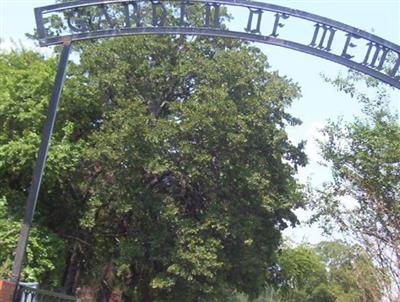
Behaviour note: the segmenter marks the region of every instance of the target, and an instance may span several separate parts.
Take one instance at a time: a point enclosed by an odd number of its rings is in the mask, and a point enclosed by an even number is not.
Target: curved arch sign
[[[271,4],[242,0],[185,0],[181,1],[117,0],[81,0],[42,7],[35,9],[38,36],[41,46],[60,44],[68,38],[72,41],[117,36],[153,34],[181,34],[214,36],[235,38],[279,46],[311,54],[341,64],[369,75],[400,89],[400,46],[367,32],[330,19],[306,12]],[[293,37],[285,36],[289,30],[300,26],[300,22],[302,27],[301,37]],[[234,22],[221,22],[228,12],[235,21],[236,28],[230,25]],[[192,7],[197,7],[196,14]],[[58,23],[57,29],[52,25]],[[199,18],[198,11],[203,13]]]
[[[276,5],[244,0],[82,0],[35,8],[38,38],[41,46],[64,44],[61,55],[38,156],[34,171],[21,231],[13,265],[12,280],[18,283],[44,169],[51,137],[56,117],[57,109],[64,81],[67,63],[73,41],[107,37],[152,34],[180,34],[213,36],[234,38],[279,46],[314,55],[349,67],[369,75],[400,89],[400,46],[377,36],[336,21],[313,14]],[[228,22],[232,17],[236,22]],[[290,29],[294,29],[294,33],[290,34]]]

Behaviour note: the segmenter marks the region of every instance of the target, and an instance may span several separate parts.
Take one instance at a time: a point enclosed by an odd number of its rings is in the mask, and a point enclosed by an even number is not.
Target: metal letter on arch
[[[274,45],[306,53],[338,63],[364,73],[399,89],[400,89],[400,46],[367,32],[328,18],[302,11],[272,4],[242,0],[81,0],[36,8],[35,13],[39,43],[43,46],[60,44],[64,45],[50,102],[50,106],[30,189],[24,219],[13,265],[12,280],[18,282],[37,199],[57,110],[59,100],[65,77],[65,71],[71,47],[71,43],[75,41],[119,36],[161,34],[181,34],[210,36],[232,38]],[[224,24],[222,11],[229,11],[233,8],[243,9],[248,18],[240,25],[241,31],[229,29],[229,24]],[[292,20],[301,20],[309,25],[309,37],[305,33],[302,41],[293,41],[285,37],[285,32],[292,24]],[[203,11],[203,20],[194,20],[190,14],[190,6],[196,6]],[[54,28],[49,20],[57,18],[58,27]]]
[[[242,0],[184,0],[180,1],[168,0],[82,0],[35,8],[38,38],[42,46],[60,44],[67,39],[74,41],[118,36],[158,34],[180,34],[214,36],[233,38],[274,45],[291,49],[306,53],[338,63],[372,76],[395,87],[400,89],[400,46],[369,33],[337,21],[306,12],[272,4]],[[247,19],[243,22],[241,31],[230,30],[227,24],[222,25],[220,12],[222,8],[229,10],[235,7],[240,7],[246,9]],[[292,19],[300,19],[309,23],[310,31],[309,36],[304,35],[304,41],[293,41],[285,39],[284,30],[290,28]],[[197,4],[204,12],[204,19],[202,24],[196,24],[192,22],[188,7]],[[65,29],[53,29],[51,24],[46,24],[45,19],[51,16],[58,16]],[[352,53],[362,53],[362,57],[357,60]],[[169,14],[176,18],[167,18]],[[231,13],[234,20],[236,13]],[[91,11],[90,18],[86,12]]]

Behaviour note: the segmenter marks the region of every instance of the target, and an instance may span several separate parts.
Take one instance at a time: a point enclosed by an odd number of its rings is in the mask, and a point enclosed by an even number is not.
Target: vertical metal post
[[[64,41],[63,48],[58,67],[52,94],[50,102],[46,121],[43,129],[42,140],[41,142],[30,188],[20,234],[13,265],[11,280],[18,285],[25,253],[28,241],[29,234],[32,223],[35,210],[42,177],[47,157],[52,134],[54,126],[59,102],[64,83],[66,73],[66,69],[71,48],[71,41]]]

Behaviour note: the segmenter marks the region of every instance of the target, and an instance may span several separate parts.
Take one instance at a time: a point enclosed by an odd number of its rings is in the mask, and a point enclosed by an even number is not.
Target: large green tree
[[[294,248],[284,248],[278,259],[279,279],[278,285],[282,290],[283,297],[288,301],[309,301],[312,293],[322,285],[327,283],[328,278],[325,265],[321,258],[311,246],[301,245]]]
[[[228,289],[236,288],[255,296],[263,288],[267,275],[267,269],[274,261],[276,250],[280,243],[282,229],[297,222],[293,209],[302,204],[303,198],[293,177],[298,165],[306,164],[302,146],[293,146],[288,139],[284,128],[299,122],[284,111],[299,94],[299,88],[289,80],[270,71],[266,58],[258,49],[239,42],[219,39],[171,37],[113,39],[79,47],[79,62],[71,62],[34,223],[50,230],[67,243],[63,284],[70,293],[79,285],[99,288],[98,300],[106,299],[112,290],[121,289],[127,302],[136,299],[146,301],[185,301],[223,299]],[[56,59],[47,60],[32,52],[18,51],[2,55],[4,73],[0,75],[3,96],[0,100],[1,132],[2,147],[0,153],[1,195],[7,199],[7,219],[19,220],[25,200],[53,78]]]
[[[231,301],[274,302],[349,302],[380,302],[385,295],[384,288],[379,281],[379,269],[363,247],[359,245],[350,245],[340,241],[325,241],[313,246],[304,244],[295,247],[283,246],[279,254],[276,265],[270,269],[270,278],[274,287],[266,287],[264,292],[256,299],[249,299],[245,294],[237,294],[232,297]],[[390,280],[386,280],[389,285]]]
[[[100,86],[112,109],[98,131],[91,136],[87,162],[89,166],[102,171],[95,181],[87,213],[82,221],[83,226],[95,234],[93,266],[100,269],[95,277],[107,278],[123,289],[127,299],[152,300],[208,300],[220,297],[228,286],[256,295],[264,284],[268,267],[273,261],[275,251],[280,242],[280,230],[296,221],[292,209],[300,204],[302,199],[293,177],[297,165],[304,163],[304,155],[300,148],[289,144],[284,126],[298,122],[283,110],[298,93],[297,87],[275,73],[268,73],[266,58],[255,48],[220,40],[209,41],[202,38],[190,43],[180,37],[173,39],[136,39],[135,48],[125,40],[108,41],[82,55],[82,66],[90,76],[93,85]],[[101,51],[102,61],[92,55]],[[143,60],[143,56],[149,56],[151,60]]]
[[[391,280],[387,279],[382,283],[379,279],[381,274],[380,269],[374,262],[374,259],[368,254],[366,249],[357,244],[350,245],[342,241],[333,241],[331,242],[321,242],[315,246],[314,250],[321,258],[326,268],[328,278],[328,285],[321,287],[329,292],[335,297],[337,302],[380,302],[385,295],[385,286],[390,285]],[[318,296],[319,290],[315,288],[311,297]],[[319,301],[315,298],[310,301]]]
[[[278,265],[281,276],[278,284],[281,289],[281,295],[284,301],[331,302],[379,302],[384,297],[385,289],[379,281],[379,268],[374,264],[373,260],[360,245],[349,245],[340,241],[333,241],[329,242],[321,242],[314,246],[301,245],[293,248],[284,248],[278,259]],[[386,284],[391,284],[388,279]]]
[[[0,54],[0,231],[0,259],[3,264],[2,278],[9,277],[13,253],[18,237],[23,210],[32,173],[34,161],[40,141],[41,128],[45,117],[48,97],[50,93],[56,66],[56,59],[44,60],[41,56],[33,52],[22,50]],[[69,175],[76,165],[80,157],[80,145],[73,141],[72,134],[74,125],[70,122],[59,122],[54,136],[52,149],[49,155],[48,166],[44,180],[38,209],[22,277],[25,281],[41,281],[48,285],[58,286],[65,266],[65,247],[61,238],[66,236],[72,228],[68,227],[73,215],[66,217],[65,212],[70,213],[75,208],[71,202]]]

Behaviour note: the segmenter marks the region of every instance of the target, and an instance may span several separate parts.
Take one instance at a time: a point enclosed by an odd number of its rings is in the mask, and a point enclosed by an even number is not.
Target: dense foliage
[[[287,137],[286,128],[300,122],[285,111],[299,94],[299,88],[291,81],[270,70],[265,56],[258,49],[236,41],[175,36],[166,37],[114,39],[78,44],[70,65],[40,195],[23,274],[24,281],[37,281],[48,287],[62,286],[67,293],[74,293],[78,287],[89,287],[97,292],[97,301],[106,301],[113,291],[121,292],[125,301],[239,301],[253,298],[257,301],[358,302],[378,302],[388,284],[387,268],[398,274],[395,263],[399,258],[399,127],[396,115],[361,95],[367,117],[348,124],[332,123],[324,130],[328,140],[322,144],[324,158],[332,165],[335,180],[321,191],[315,204],[319,219],[331,220],[358,235],[366,249],[340,242],[324,242],[317,246],[282,247],[281,231],[298,222],[293,210],[306,203],[294,176],[298,167],[307,163],[302,144],[293,145]],[[0,54],[0,256],[2,277],[8,275],[32,172],[58,58],[44,58],[35,52],[19,50]],[[345,196],[352,196],[357,205],[344,211],[339,200]],[[347,83],[335,83],[345,90],[354,93],[354,88]],[[378,271],[372,262],[377,260],[386,260]],[[378,103],[385,99],[381,93]]]
[[[32,173],[34,160],[40,140],[41,127],[44,119],[48,96],[51,87],[56,65],[53,59],[46,61],[36,53],[21,51],[0,55],[0,191],[0,260],[2,264],[1,275],[4,279],[9,276],[11,263],[20,228],[20,224],[29,184]],[[53,193],[60,194],[60,185],[59,178],[67,175],[76,162],[76,146],[71,144],[69,127],[65,124],[56,134],[53,141],[53,148],[48,161],[48,170],[43,185],[44,191],[41,195],[41,205],[36,218],[35,228],[32,230],[30,244],[27,251],[26,267],[22,275],[23,279],[27,281],[42,281],[50,286],[55,286],[59,284],[65,264],[65,244],[59,235],[64,229],[57,228],[59,219],[63,210],[63,204]]]
[[[350,122],[338,121],[331,121],[323,131],[326,140],[321,141],[322,154],[327,164],[331,167],[333,175],[333,181],[325,184],[324,188],[318,193],[315,201],[316,217],[327,227],[327,231],[332,230],[332,226],[339,226],[340,230],[360,243],[381,267],[381,279],[384,284],[389,270],[392,276],[392,280],[397,284],[397,291],[400,290],[400,274],[399,269],[400,255],[400,126],[398,114],[392,108],[390,91],[385,88],[374,80],[367,79],[367,85],[375,91],[374,95],[359,92],[360,85],[365,78],[356,73],[350,73],[346,79],[339,78],[332,81],[335,86],[355,97],[362,105],[363,115]],[[399,100],[393,100],[395,106]]]
[[[294,147],[287,138],[285,127],[299,122],[284,111],[298,93],[298,88],[288,80],[269,70],[266,59],[258,49],[228,40],[186,39],[181,37],[114,39],[79,48],[80,62],[71,63],[37,209],[35,224],[49,230],[67,243],[62,285],[71,293],[79,286],[98,288],[98,300],[106,299],[112,290],[123,290],[125,300],[208,300],[223,298],[232,287],[256,297],[265,284],[268,267],[274,263],[277,249],[281,241],[281,231],[297,220],[292,210],[303,203],[302,196],[293,177],[297,167],[306,163],[301,144]],[[1,55],[1,147],[0,152],[1,196],[7,200],[7,220],[19,221],[26,195],[55,68],[55,59],[46,60],[31,51],[18,51]],[[59,243],[43,243],[50,254]],[[36,264],[26,261],[27,270]],[[42,282],[47,280],[31,274]]]
[[[25,282],[37,282],[40,280],[44,283],[50,286],[59,286],[63,270],[65,267],[65,252],[66,248],[64,242],[55,234],[45,227],[39,226],[32,229],[30,237],[30,243],[26,253],[26,262],[30,264],[26,266],[21,277]],[[10,275],[13,257],[12,258],[16,245],[20,229],[20,223],[7,218],[6,209],[7,204],[4,196],[0,201],[0,240],[1,244],[0,255],[0,278],[4,279],[8,279]]]
[[[280,254],[276,266],[272,272],[274,287],[270,286],[266,287],[262,295],[255,299],[250,299],[242,294],[237,294],[232,297],[232,302],[245,302],[249,301],[260,302],[380,302],[385,293],[385,289],[379,281],[379,270],[374,264],[372,259],[360,245],[349,245],[341,241],[333,241],[331,242],[322,242],[314,246],[302,245],[295,247],[285,247]],[[389,285],[390,280],[386,280]]]

